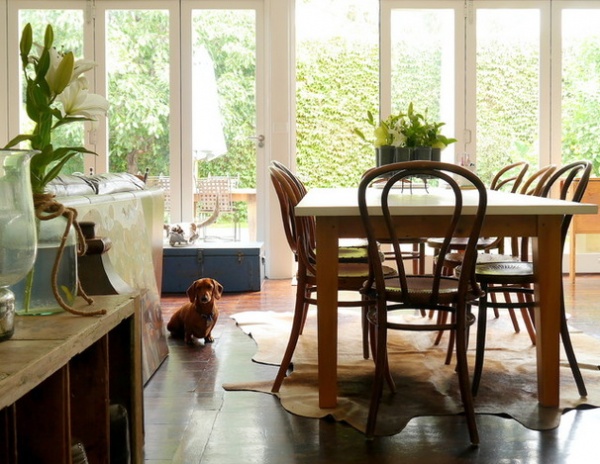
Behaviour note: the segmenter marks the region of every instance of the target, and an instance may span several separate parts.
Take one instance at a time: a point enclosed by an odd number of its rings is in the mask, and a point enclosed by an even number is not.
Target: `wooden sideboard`
[[[15,321],[15,333],[11,339],[0,343],[0,462],[8,464],[25,463],[71,463],[71,447],[77,441],[82,443],[90,464],[110,462],[110,404],[122,404],[127,411],[132,463],[143,463],[143,395],[141,357],[141,322],[139,316],[139,298],[126,295],[94,296],[94,305],[88,306],[82,299],[74,306],[82,311],[102,308],[108,310],[106,315],[95,317],[83,317],[64,313],[48,316],[18,316]]]
[[[576,234],[600,234],[600,210],[594,215],[574,215],[570,229],[570,263],[569,270],[571,283],[574,281],[576,273]],[[587,188],[582,199],[582,203],[600,204],[600,178],[590,178],[588,184]],[[577,184],[577,179],[575,179],[573,189]]]

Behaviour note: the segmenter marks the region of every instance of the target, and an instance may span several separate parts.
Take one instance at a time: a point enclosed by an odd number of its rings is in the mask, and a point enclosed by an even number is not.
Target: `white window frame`
[[[0,66],[0,140],[9,140],[8,116],[8,98],[9,94],[8,89],[8,75],[9,65]],[[0,32],[1,36],[0,43],[8,44],[9,33],[7,26],[7,0],[0,0]],[[0,47],[0,64],[4,63],[8,65],[8,47]]]
[[[392,91],[391,74],[391,10],[396,9],[455,9],[455,74],[454,119],[455,135],[451,135],[457,139],[455,154],[456,162],[461,153],[464,153],[466,144],[470,142],[465,136],[466,121],[464,116],[465,112],[465,43],[464,39],[465,5],[465,0],[380,0],[380,116],[385,119],[391,112],[391,95]]]

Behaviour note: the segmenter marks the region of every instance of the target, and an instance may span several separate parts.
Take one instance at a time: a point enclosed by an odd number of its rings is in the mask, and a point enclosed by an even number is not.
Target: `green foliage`
[[[571,49],[563,53],[566,61],[563,65],[564,74],[563,85],[563,92],[565,96],[562,107],[563,117],[563,136],[562,141],[563,159],[565,163],[583,159],[592,162],[595,175],[600,175],[600,151],[598,147],[600,135],[600,44],[597,37],[593,40],[581,40]]]
[[[487,183],[502,166],[519,161],[526,161],[535,167],[538,163],[539,87],[539,65],[538,50],[533,47],[513,47],[501,41],[492,41],[481,47],[478,56],[477,87],[477,142],[478,146],[477,173]]]
[[[308,186],[344,186],[357,185],[363,172],[375,164],[375,152],[372,144],[357,137],[354,132],[355,126],[365,134],[373,129],[366,120],[360,121],[357,115],[364,115],[365,109],[378,107],[378,51],[376,47],[358,48],[355,43],[351,46],[340,40],[332,40],[325,48],[321,42],[303,42],[302,47],[303,53],[297,64],[297,163],[299,174]]]
[[[198,163],[198,177],[205,177],[209,175],[239,175],[239,187],[256,187],[256,154],[255,143],[250,137],[256,137],[255,90],[255,79],[256,75],[254,13],[250,11],[207,10],[199,12],[192,18],[195,37],[194,46],[204,45],[215,64],[215,73],[227,148],[227,154],[211,161]]]
[[[39,151],[31,158],[30,172],[32,191],[36,194],[44,193],[45,186],[59,175],[69,161],[78,154],[94,153],[81,146],[61,146],[53,139],[54,131],[59,127],[96,119],[96,115],[104,114],[109,104],[101,97],[97,97],[99,102],[92,104],[90,98],[95,97],[87,92],[87,82],[80,74],[91,68],[80,63],[78,69],[72,52],[58,53],[53,47],[54,33],[51,25],[46,25],[43,44],[38,50],[33,50],[33,28],[29,22],[23,29],[20,44],[20,55],[25,87],[25,106],[27,114],[34,125],[33,130],[29,133],[18,135],[8,142],[5,148],[15,147],[22,142],[28,142],[31,149]]]
[[[170,97],[169,88],[169,21],[168,14],[159,10],[112,10],[107,21],[108,31],[108,66],[109,71],[108,88],[108,98],[112,105],[109,121],[109,167],[111,171],[136,173],[148,169],[152,175],[169,174],[170,147],[169,142]]]
[[[60,53],[69,50],[76,56],[83,56],[83,13],[79,10],[26,9],[20,11],[20,26],[29,23],[37,25],[53,24],[54,45],[59,47]],[[57,127],[53,132],[53,143],[57,146],[78,146],[84,144],[84,128],[82,124]],[[62,172],[70,173],[83,171],[83,155],[75,153],[64,165]],[[33,28],[33,43],[43,44],[45,40],[45,28]],[[34,129],[34,122],[30,119],[21,122],[21,133],[31,133]],[[23,96],[26,92],[26,83],[23,81]]]
[[[327,40],[303,41],[297,49],[296,114],[297,165],[300,176],[310,186],[355,186],[362,173],[376,163],[372,139],[374,119],[370,122],[362,117],[369,108],[377,116],[379,103],[379,51],[376,45],[331,35]],[[167,12],[156,10],[110,10],[108,24],[109,100],[112,106],[109,119],[110,149],[110,170],[136,172],[149,168],[152,174],[169,174],[170,143],[169,46],[169,20]],[[477,61],[477,172],[487,182],[502,165],[524,159],[534,165],[538,163],[539,77],[539,50],[534,46],[514,47],[514,43],[492,41],[479,45]],[[248,137],[256,136],[255,93],[255,20],[253,11],[208,10],[193,12],[193,46],[205,45],[214,62],[228,154],[211,161],[198,163],[197,177],[212,175],[239,175],[241,187],[256,187],[255,142]],[[582,158],[592,161],[596,174],[600,174],[600,155],[597,148],[600,132],[600,42],[596,39],[580,40],[564,53],[563,73],[563,163]],[[405,112],[411,101],[420,109],[427,108],[428,119],[439,120],[442,45],[424,35],[415,43],[414,37],[393,44],[392,113]],[[82,53],[82,14],[77,10],[23,10],[24,20],[55,24],[55,40],[79,57]],[[83,129],[77,125],[67,125],[54,130],[54,141],[61,146],[79,146],[83,140]],[[356,22],[357,28],[369,27],[359,11],[349,8],[347,20]],[[82,154],[74,153],[73,170],[82,170]],[[427,137],[440,136],[441,126],[437,125]],[[452,141],[438,138],[438,142],[446,144]],[[433,14],[424,21],[437,21]],[[43,43],[43,36],[33,39]],[[416,80],[405,76],[420,76]]]

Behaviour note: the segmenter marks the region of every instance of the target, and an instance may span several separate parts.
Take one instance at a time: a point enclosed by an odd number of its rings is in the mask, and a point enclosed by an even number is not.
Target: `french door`
[[[265,133],[264,82],[264,22],[262,1],[250,0],[225,1],[207,0],[182,0],[181,7],[181,133],[181,156],[172,160],[171,168],[174,178],[179,172],[182,192],[181,216],[184,220],[195,216],[192,203],[185,199],[195,191],[197,178],[210,176],[228,166],[227,175],[233,178],[233,185],[247,194],[242,217],[248,224],[246,239],[256,240],[257,228],[257,197],[261,190],[256,172],[264,172],[266,137]]]
[[[410,102],[436,120],[445,122],[443,129],[444,135],[457,138],[458,142],[444,149],[443,160],[468,165],[488,182],[497,170],[511,160],[525,160],[534,165],[549,162],[550,93],[549,37],[542,34],[543,26],[548,24],[550,3],[546,1],[506,1],[484,0],[476,1],[430,0],[415,1],[381,0],[381,95],[382,113],[405,111]]]

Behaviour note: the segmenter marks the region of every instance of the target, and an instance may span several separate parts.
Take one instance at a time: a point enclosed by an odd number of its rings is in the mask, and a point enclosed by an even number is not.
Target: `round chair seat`
[[[504,262],[497,262],[481,264],[476,264],[476,278],[479,282],[494,283],[504,283],[504,279],[508,283],[531,283],[534,277],[533,270],[533,264],[530,262],[514,261],[508,261]]]

